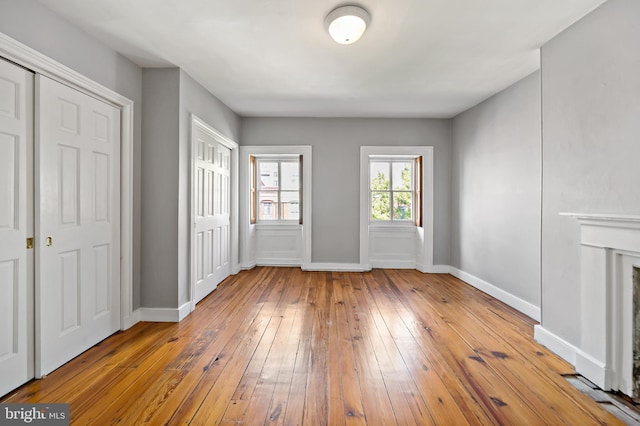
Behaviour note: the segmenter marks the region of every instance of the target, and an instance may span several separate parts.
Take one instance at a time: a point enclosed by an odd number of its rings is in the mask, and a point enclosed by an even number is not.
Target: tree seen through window
[[[413,190],[412,186],[413,178],[413,161],[401,160],[396,160],[392,161],[372,161],[370,164],[370,184],[371,220],[376,221],[395,221],[412,220],[413,214],[412,204],[413,200]]]

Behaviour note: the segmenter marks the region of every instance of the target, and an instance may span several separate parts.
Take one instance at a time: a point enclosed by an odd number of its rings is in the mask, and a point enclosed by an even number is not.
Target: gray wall
[[[143,76],[143,112],[142,241],[142,307],[176,308],[189,301],[190,205],[190,125],[191,113],[195,114],[232,140],[239,139],[240,118],[179,68],[144,69]]]
[[[0,0],[0,31],[18,41],[63,64],[77,72],[134,101],[133,181],[133,246],[133,305],[136,309],[140,304],[140,201],[141,125],[142,71],[136,65],[33,0]]]
[[[178,307],[177,285],[179,277],[177,260],[179,251],[178,245],[179,175],[179,143],[180,135],[179,124],[180,70],[176,68],[154,69],[143,70],[142,192],[142,209],[141,298],[141,307]]]
[[[453,123],[452,180],[452,241],[451,260],[453,266],[484,280],[536,306],[540,307],[540,188],[541,182],[540,73],[536,72],[475,107],[454,118]]]
[[[434,147],[435,204],[434,225],[434,263],[448,265],[450,260],[450,199],[451,124],[450,120],[413,119],[400,119],[242,118],[242,145],[309,145],[313,146],[312,219],[312,261],[323,263],[359,263],[359,146],[421,145]]]
[[[556,37],[542,48],[543,167],[542,268],[542,327],[575,345],[580,344],[580,283],[579,230],[576,219],[558,216],[562,212],[638,214],[640,210],[640,170],[638,159],[640,155],[640,0],[610,0],[595,11]]]

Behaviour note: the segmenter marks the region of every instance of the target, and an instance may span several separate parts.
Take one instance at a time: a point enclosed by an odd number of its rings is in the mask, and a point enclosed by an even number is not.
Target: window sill
[[[377,224],[369,223],[369,231],[384,232],[401,232],[410,233],[414,232],[417,228],[416,224],[412,223],[375,223]]]
[[[257,230],[301,230],[303,225],[296,222],[280,222],[274,221],[273,223],[269,223],[261,222],[257,223],[254,225]]]

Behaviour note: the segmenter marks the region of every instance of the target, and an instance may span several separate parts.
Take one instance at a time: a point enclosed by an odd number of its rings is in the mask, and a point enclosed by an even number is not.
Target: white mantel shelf
[[[632,251],[636,253],[640,251],[640,215],[606,214],[578,213],[560,213],[561,216],[573,217],[577,220],[581,227],[581,245]]]
[[[604,214],[586,213],[582,213],[562,212],[558,215],[565,216],[569,216],[577,218],[579,220],[586,220],[603,221],[626,222],[640,222],[640,215],[616,214]]]

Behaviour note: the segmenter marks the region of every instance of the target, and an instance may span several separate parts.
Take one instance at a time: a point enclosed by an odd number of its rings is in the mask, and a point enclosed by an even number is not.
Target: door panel
[[[33,191],[32,187],[33,161],[32,157],[33,135],[33,73],[0,59],[0,379],[0,396],[34,377],[33,361],[33,250],[26,249],[26,239],[33,236],[33,216],[29,214],[32,204]]]
[[[195,291],[195,302],[199,301],[216,288],[216,286],[230,274],[230,242],[228,237],[230,222],[230,164],[231,150],[217,141],[212,135],[198,127],[194,127],[194,186],[193,190],[195,215],[194,244],[193,244]]]
[[[16,175],[19,170],[19,145],[20,141],[19,136],[5,133],[0,133],[0,169],[2,173],[0,176],[0,198],[3,202],[0,205],[0,230],[15,230],[18,222],[17,208],[19,205],[19,188],[17,188],[18,180]]]
[[[39,173],[36,197],[39,201],[40,228],[38,234],[40,260],[36,269],[37,306],[39,331],[36,365],[38,376],[48,373],[115,332],[120,327],[119,234],[119,187],[120,113],[117,108],[42,76],[37,76],[39,100],[38,105],[40,138],[37,142]]]
[[[60,310],[62,321],[59,333],[63,335],[70,333],[80,326],[80,311],[79,298],[80,300],[79,271],[80,267],[78,250],[59,254],[60,272],[60,278],[58,282],[60,286],[57,292],[61,296],[60,305]]]
[[[218,223],[219,239],[216,240],[219,255],[216,273],[220,280],[226,278],[230,272],[230,242],[228,237],[230,225],[230,178],[231,150],[219,144],[220,149],[218,151],[219,156],[220,180],[220,209]]]

